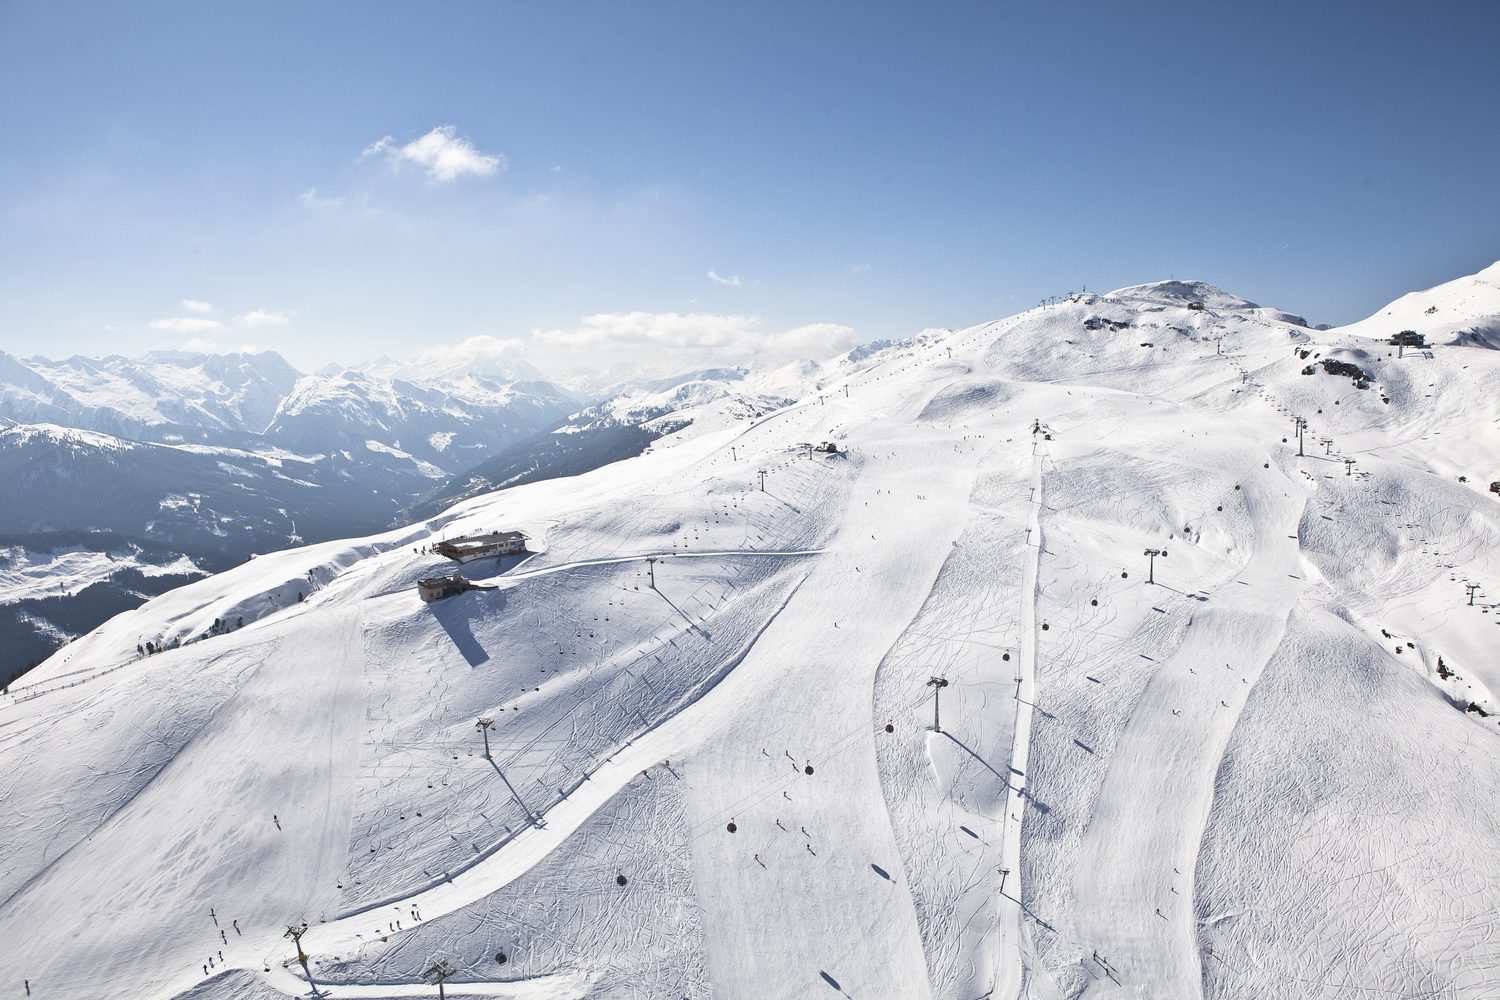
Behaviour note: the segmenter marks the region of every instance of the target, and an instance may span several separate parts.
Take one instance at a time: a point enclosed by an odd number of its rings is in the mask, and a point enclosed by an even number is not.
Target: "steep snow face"
[[[725,401],[771,390],[751,376],[724,397],[699,399],[705,378],[684,383],[695,419],[636,456],[575,477],[486,493],[396,532],[275,552],[152,600],[68,645],[0,699],[0,835],[0,976],[54,997],[274,997],[308,992],[307,975],[342,997],[410,995],[433,960],[450,962],[455,994],[527,997],[1062,997],[1493,996],[1500,955],[1493,914],[1500,874],[1500,669],[1492,655],[1500,604],[1482,587],[1500,571],[1498,354],[1472,345],[1392,356],[1347,331],[1317,331],[1203,286],[1147,286],[1073,299],[963,331],[932,331],[867,355],[777,373],[812,387],[792,405],[739,413]],[[427,605],[415,583],[454,568],[430,550],[439,539],[499,529],[525,531],[532,554],[464,565],[475,589]],[[305,919],[305,968],[282,935]]]
[[[123,452],[138,449],[140,445],[110,435],[49,424],[21,425],[0,429],[0,450],[51,449],[75,453],[91,450],[100,451]]]
[[[1255,304],[1202,281],[1188,280],[1168,280],[1142,284],[1119,289],[1105,296],[1106,300],[1127,300],[1140,305],[1159,304],[1181,307],[1195,302],[1212,309],[1250,310],[1258,308]]]
[[[125,570],[135,570],[146,577],[170,576],[191,577],[205,575],[188,557],[180,557],[164,564],[142,561],[139,547],[125,546],[118,552],[97,551],[79,546],[68,546],[58,550],[39,551],[20,546],[0,547],[0,605],[19,603],[29,598],[43,597],[60,592],[78,591],[106,581]]]
[[[344,371],[336,375],[304,376],[281,403],[265,432],[267,439],[298,448],[350,449],[372,439],[442,470],[447,476],[461,471],[482,458],[565,415],[576,401],[546,383],[503,383],[481,375],[461,374],[450,381],[420,381],[378,378],[359,371]]]
[[[328,375],[302,376],[276,353],[214,355],[160,350],[135,359],[121,357],[20,360],[0,353],[0,417],[20,423],[61,425],[132,439],[176,444],[187,440],[251,448],[266,439],[309,453],[331,453],[372,437],[393,448],[401,448],[454,474],[496,449],[545,426],[571,410],[576,400],[545,382],[536,370],[523,362],[400,364],[383,359],[372,372],[348,370]],[[449,434],[446,463],[425,442],[432,434]]]
[[[182,352],[154,352],[138,359],[115,356],[98,359],[76,357],[58,362],[36,357],[24,363],[8,356],[0,364],[0,414],[19,422],[51,422],[128,436],[150,435],[150,427],[165,425],[216,432],[258,431],[266,426],[277,405],[299,376],[293,368],[276,353],[211,355]]]
[[[1436,343],[1471,344],[1500,349],[1500,261],[1475,274],[1403,296],[1366,319],[1342,328],[1338,332],[1344,336],[1385,340],[1403,330],[1415,330]]]

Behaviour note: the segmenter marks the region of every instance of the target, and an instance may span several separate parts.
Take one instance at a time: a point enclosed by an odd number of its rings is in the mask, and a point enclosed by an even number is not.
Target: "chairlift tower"
[[[651,589],[656,589],[654,577],[654,566],[660,557],[654,556],[649,556],[645,559],[648,564],[648,569]]]
[[[308,958],[301,946],[301,939],[309,928],[305,920],[298,924],[288,924],[283,937],[293,941],[297,955],[297,959],[303,970],[313,995],[321,996],[313,980],[308,963]]]
[[[484,757],[488,760],[493,760],[488,739],[488,731],[493,726],[494,722],[493,718],[484,717],[477,719],[476,726],[481,731],[484,741]]]
[[[763,469],[758,469],[758,474],[760,478],[760,490],[764,492],[765,490],[765,477],[767,474],[767,470]]]
[[[422,977],[429,983],[437,986],[439,1000],[444,1000],[445,996],[444,984],[446,980],[452,976],[455,971],[447,961],[439,960],[422,973]]]
[[[1468,592],[1469,601],[1468,602],[1469,606],[1473,606],[1476,592],[1481,589],[1481,585],[1477,583],[1466,583],[1465,586]]]
[[[1147,548],[1143,553],[1149,558],[1148,569],[1148,584],[1154,584],[1154,559],[1159,556],[1165,558],[1168,552],[1164,549]]]
[[[945,678],[935,677],[930,678],[926,686],[934,688],[934,723],[933,730],[936,732],[942,732],[940,724],[939,709],[939,697],[941,689],[948,686],[949,682]]]
[[[1343,460],[1346,466],[1346,476],[1352,476],[1352,469],[1355,463],[1355,459],[1351,457],[1347,457]]]

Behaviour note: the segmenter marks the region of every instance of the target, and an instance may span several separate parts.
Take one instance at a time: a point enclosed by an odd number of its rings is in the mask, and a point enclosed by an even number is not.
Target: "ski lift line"
[[[727,808],[690,828],[690,839],[694,841],[701,839],[721,826],[725,817],[734,817],[737,809],[742,812],[747,807],[757,805],[773,792],[787,785],[786,777],[776,777],[760,784],[740,798],[730,803]],[[872,722],[868,726],[862,725],[846,730],[834,739],[815,747],[807,759],[814,757],[825,761],[836,757],[852,748],[852,740],[861,735],[872,736],[881,731],[879,725]],[[928,699],[925,693],[899,707],[907,711],[913,710]]]
[[[447,873],[450,877],[462,874],[476,866],[495,854],[518,836],[520,832],[511,832],[491,845],[485,850],[481,851],[477,857],[469,859],[468,863],[453,872]],[[424,889],[419,889],[414,893],[399,897],[392,897],[379,901],[358,905],[351,909],[338,914],[335,918],[340,920],[347,919],[381,906],[404,899],[409,899],[433,887],[441,882],[435,882]],[[675,713],[653,723],[641,716],[641,720],[645,725],[644,729],[637,731],[627,739],[632,742],[674,717]],[[560,796],[561,799],[574,792],[591,776],[591,772],[585,772],[585,776],[574,780]],[[548,729],[560,724],[567,716],[556,719]],[[545,819],[545,812],[536,815]],[[792,598],[789,594],[787,602]],[[748,654],[748,647],[744,655]]]

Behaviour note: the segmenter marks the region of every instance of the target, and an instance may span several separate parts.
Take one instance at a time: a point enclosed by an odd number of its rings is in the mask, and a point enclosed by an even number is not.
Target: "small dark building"
[[[438,577],[422,579],[418,583],[417,588],[422,602],[431,603],[469,590],[484,589],[494,589],[473,584],[461,574],[456,573],[450,577]]]
[[[1392,336],[1388,342],[1393,346],[1424,348],[1428,346],[1424,335],[1412,330],[1403,330]]]

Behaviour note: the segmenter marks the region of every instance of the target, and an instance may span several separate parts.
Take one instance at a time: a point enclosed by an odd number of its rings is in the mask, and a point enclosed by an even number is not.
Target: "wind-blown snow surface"
[[[420,975],[437,958],[452,964],[451,995],[522,997],[1491,997],[1500,993],[1500,738],[1495,606],[1482,590],[1470,607],[1465,580],[1494,581],[1500,540],[1498,356],[1475,341],[1392,357],[1378,322],[1323,333],[1195,282],[1136,287],[886,349],[801,402],[758,417],[694,425],[644,455],[579,477],[489,494],[399,532],[278,553],[155,599],[67,647],[0,699],[0,982],[30,980],[33,997],[270,998],[309,990],[283,929],[306,919],[307,970],[338,997],[429,995]],[[444,566],[422,548],[445,535],[494,528],[525,529],[537,555],[465,568],[489,589],[422,605],[413,584]],[[1319,365],[1328,358],[1359,366],[1366,388]],[[198,641],[215,619],[242,618],[246,627]],[[184,645],[137,660],[143,639]],[[808,453],[806,443],[831,439],[847,454]],[[1299,457],[1292,413],[1312,424]],[[475,719],[494,719],[487,761]],[[935,731],[932,677],[946,678]],[[1165,549],[1148,584],[1145,548]]]

